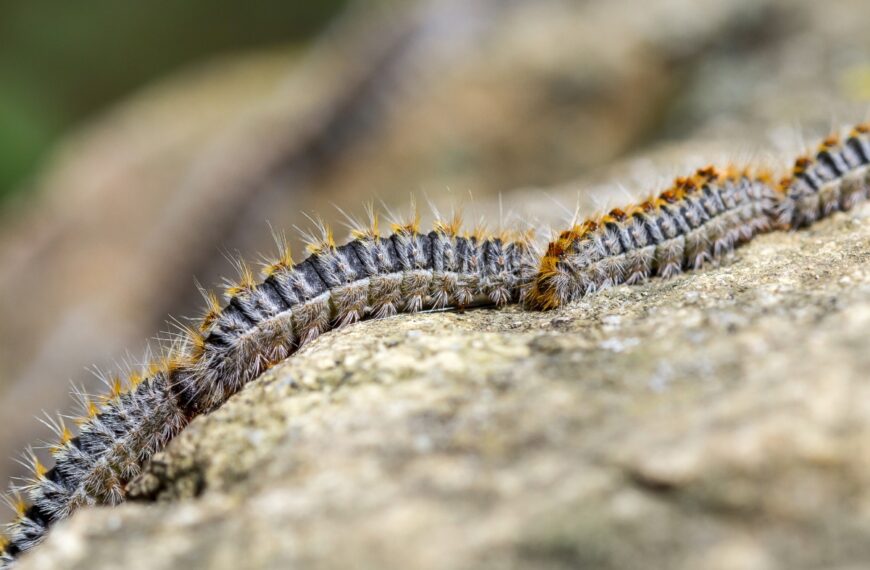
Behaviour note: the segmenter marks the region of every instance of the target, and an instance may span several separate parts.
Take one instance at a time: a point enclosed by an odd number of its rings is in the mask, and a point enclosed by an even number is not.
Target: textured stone
[[[230,55],[161,80],[90,120],[64,140],[20,208],[0,211],[0,375],[0,456],[12,457],[30,443],[50,436],[33,417],[43,410],[69,410],[68,379],[97,392],[100,383],[84,370],[95,365],[105,369],[129,355],[139,358],[170,315],[197,315],[201,300],[191,278],[210,286],[233,271],[219,251],[239,252],[249,259],[274,250],[266,220],[277,228],[309,227],[304,213],[321,215],[338,228],[344,219],[332,204],[359,215],[366,200],[383,200],[393,209],[405,208],[410,193],[446,208],[473,193],[476,210],[467,217],[498,216],[499,209],[478,207],[501,194],[506,211],[549,224],[562,213],[549,199],[527,187],[548,187],[581,176],[646,190],[665,173],[682,175],[702,164],[766,156],[785,146],[790,157],[836,120],[849,121],[864,115],[870,95],[870,70],[861,56],[870,49],[867,0],[610,0],[507,2],[499,0],[403,0],[387,11],[362,1],[310,48]],[[614,161],[659,149],[661,142],[692,141],[664,162],[664,169],[613,167]],[[558,197],[568,207],[590,195],[586,184]],[[0,479],[23,474],[12,461],[0,463]],[[419,25],[399,14],[420,10]],[[790,126],[800,123],[804,139]]]
[[[360,324],[327,334],[263,376],[211,415],[197,419],[134,485],[140,500],[118,508],[81,511],[55,529],[44,545],[22,560],[21,569],[102,569],[443,568],[641,568],[695,569],[859,568],[870,558],[870,402],[868,334],[870,319],[870,207],[848,215],[839,214],[807,231],[760,236],[720,267],[635,287],[617,287],[554,313],[522,312],[516,308],[416,315]]]

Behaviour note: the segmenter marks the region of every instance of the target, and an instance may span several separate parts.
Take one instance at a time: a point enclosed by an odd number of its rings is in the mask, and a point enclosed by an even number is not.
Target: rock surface
[[[427,0],[391,2],[404,10],[371,10],[371,3],[364,0],[310,48],[234,55],[191,68],[151,86],[89,122],[63,142],[42,173],[29,202],[0,211],[0,411],[0,457],[14,457],[28,444],[51,436],[34,418],[42,410],[69,410],[68,380],[97,392],[101,385],[85,368],[113,369],[117,360],[141,358],[148,340],[166,327],[166,317],[198,314],[201,301],[192,277],[209,286],[234,271],[220,252],[239,252],[249,260],[274,249],[267,221],[277,228],[309,227],[303,213],[320,214],[339,228],[344,218],[331,204],[358,215],[367,199],[404,209],[411,193],[444,207],[473,195],[476,203],[503,196],[506,209],[551,224],[554,202],[526,187],[551,187],[570,179],[596,177],[645,192],[659,186],[662,173],[683,174],[706,163],[766,157],[781,149],[789,159],[804,148],[791,148],[825,135],[832,122],[849,122],[863,116],[870,100],[870,34],[865,33],[870,6],[866,0],[538,0],[534,2]],[[636,177],[613,161],[659,151],[660,143],[691,142],[691,157],[684,147],[650,178]],[[556,197],[569,208],[591,189],[581,186]],[[23,473],[13,461],[0,462],[0,480]],[[420,13],[421,25],[408,27],[404,9]],[[802,136],[785,126],[801,124]]]
[[[642,568],[695,569],[860,568],[870,557],[870,350],[870,207],[838,215],[805,232],[762,235],[719,267],[667,280],[606,291],[556,313],[523,312],[515,308],[408,316],[361,324],[327,334],[263,376],[213,414],[195,421],[134,485],[140,500],[115,509],[83,510],[55,529],[43,546],[21,561],[20,569],[162,570],[316,568]]]

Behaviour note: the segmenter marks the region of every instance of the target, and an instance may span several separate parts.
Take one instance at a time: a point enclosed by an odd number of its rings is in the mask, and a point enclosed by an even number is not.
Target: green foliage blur
[[[0,0],[0,201],[9,195],[33,174],[53,142],[66,129],[144,83],[194,61],[247,48],[304,41],[321,28],[342,6],[346,0],[262,0],[241,2],[230,0],[123,1],[113,0],[83,0],[69,3],[49,0]]]

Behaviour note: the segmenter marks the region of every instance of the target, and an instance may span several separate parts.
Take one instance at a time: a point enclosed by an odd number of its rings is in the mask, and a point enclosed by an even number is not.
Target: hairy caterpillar
[[[75,395],[82,408],[75,436],[60,417],[46,421],[58,438],[50,447],[55,466],[47,469],[31,451],[26,457],[33,477],[14,486],[7,500],[18,513],[0,544],[0,569],[10,569],[18,555],[42,541],[49,526],[84,505],[121,503],[126,484],[141,471],[142,466],[194,417],[214,409],[266,369],[325,332],[361,320],[423,310],[520,303],[531,309],[552,309],[590,293],[621,283],[634,284],[655,275],[665,278],[718,261],[739,244],[771,229],[797,229],[837,210],[847,210],[870,195],[870,126],[859,125],[844,139],[827,137],[813,158],[798,158],[790,176],[775,184],[772,174],[732,168],[723,173],[709,166],[675,182],[671,188],[641,203],[575,224],[551,242],[543,256],[537,256],[529,234],[490,236],[479,230],[463,235],[459,217],[436,222],[433,231],[421,233],[417,215],[409,221],[394,221],[390,235],[381,236],[377,215],[370,209],[368,222],[354,224],[351,242],[337,247],[329,229],[321,225],[318,237],[309,240],[309,257],[295,264],[284,241],[279,239],[280,256],[264,268],[261,282],[243,262],[238,262],[239,279],[228,286],[224,306],[213,293],[204,292],[207,309],[198,327],[186,328],[164,358],[125,379],[108,378],[109,393],[95,400],[78,391]]]
[[[860,124],[853,128],[844,141],[837,135],[831,135],[822,142],[815,156],[803,156],[796,160],[791,177],[785,178],[781,184],[784,196],[778,207],[778,223],[786,227],[797,228],[809,225],[818,219],[837,211],[849,210],[857,204],[870,198],[870,124]]]
[[[862,124],[853,128],[843,143],[837,134],[825,138],[814,156],[799,157],[795,162],[792,174],[774,185],[771,173],[731,168],[724,174],[711,167],[699,170],[691,177],[677,179],[672,188],[627,209],[615,209],[603,216],[589,219],[562,232],[548,247],[527,297],[527,306],[542,309],[556,308],[595,291],[623,283],[635,284],[655,275],[667,278],[689,269],[698,269],[709,263],[716,263],[737,246],[748,241],[755,235],[774,229],[797,229],[837,211],[850,209],[870,196],[870,126]]]
[[[227,303],[222,308],[215,294],[204,292],[208,308],[197,329],[188,328],[168,356],[141,373],[133,373],[127,380],[109,379],[110,393],[97,401],[77,392],[82,408],[78,435],[74,437],[61,418],[47,422],[59,440],[50,448],[56,465],[49,470],[31,453],[26,457],[34,477],[13,488],[9,501],[18,516],[7,528],[0,568],[9,568],[17,555],[32,548],[43,538],[49,526],[82,505],[115,504],[123,500],[125,486],[140,470],[144,463],[195,416],[216,407],[267,368],[326,331],[366,318],[385,318],[401,312],[519,302],[538,264],[528,235],[486,236],[482,230],[460,234],[460,217],[436,222],[433,231],[421,234],[417,215],[411,221],[394,223],[390,236],[380,236],[377,216],[371,209],[368,224],[356,224],[351,242],[337,247],[329,229],[321,225],[319,238],[309,243],[310,256],[295,264],[283,239],[279,258],[267,266],[259,283],[243,261],[239,263],[239,280],[226,288]]]
[[[328,228],[322,228],[322,240],[309,246],[310,256],[294,266],[286,253],[265,271],[265,280],[256,285],[250,271],[242,264],[240,282],[229,289],[229,303],[221,310],[212,297],[201,331],[190,333],[192,365],[182,367],[173,376],[172,387],[183,408],[193,414],[213,409],[267,367],[324,332],[368,317],[381,318],[404,312],[488,304],[497,306],[521,300],[525,284],[533,273],[536,262],[528,238],[484,237],[482,233],[461,236],[459,219],[436,223],[435,229],[427,234],[420,233],[418,219],[406,224],[395,224],[390,237],[379,237],[377,218],[372,212],[370,225],[354,229],[354,240],[337,248]]]
[[[771,215],[778,200],[768,175],[732,172],[723,175],[711,167],[697,171],[693,177],[677,179],[672,188],[627,210],[615,209],[600,218],[590,219],[563,232],[549,245],[529,296],[530,306],[544,309],[555,308],[593,292],[623,283],[632,284],[644,281],[652,274],[667,278],[689,268],[696,269],[717,261],[732,251],[734,247],[771,228]]]

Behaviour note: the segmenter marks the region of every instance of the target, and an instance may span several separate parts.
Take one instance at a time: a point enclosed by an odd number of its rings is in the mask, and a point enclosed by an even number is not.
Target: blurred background
[[[139,359],[171,315],[195,316],[200,306],[193,279],[212,285],[231,270],[224,256],[238,252],[250,260],[273,251],[269,228],[308,227],[307,212],[341,223],[335,204],[357,215],[372,198],[400,209],[412,195],[443,205],[466,203],[473,212],[496,212],[499,200],[524,220],[558,225],[578,200],[606,201],[618,181],[637,194],[655,189],[676,173],[714,161],[779,161],[834,125],[864,119],[870,100],[870,7],[865,0],[514,0],[298,1],[122,3],[99,0],[73,6],[37,0],[0,0],[0,414],[0,457],[7,458],[48,433],[33,418],[42,410],[68,409],[67,386],[72,381],[97,389],[88,367],[110,368],[123,358]],[[0,461],[4,480],[15,462]]]

